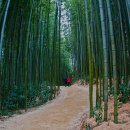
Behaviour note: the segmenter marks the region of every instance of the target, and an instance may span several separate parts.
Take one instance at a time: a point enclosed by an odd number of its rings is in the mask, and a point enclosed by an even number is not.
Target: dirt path
[[[82,115],[88,111],[89,109],[89,88],[87,87],[75,85],[70,86],[72,87],[61,87],[61,92],[59,96],[54,100],[47,104],[42,106],[35,110],[31,112],[26,113],[21,115],[18,115],[9,119],[8,121],[0,122],[0,130],[70,130],[75,129],[73,130],[79,129],[74,127],[78,124],[81,119]]]

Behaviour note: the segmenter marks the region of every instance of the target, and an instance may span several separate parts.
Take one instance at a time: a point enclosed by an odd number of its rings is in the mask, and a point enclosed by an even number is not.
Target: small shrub
[[[86,127],[86,130],[92,130],[91,127],[91,126],[89,122]]]
[[[120,96],[119,97],[119,101],[125,103],[129,100],[130,94],[130,86],[128,86],[125,84],[120,84],[119,87],[119,92]]]
[[[124,84],[120,84],[117,90],[119,92],[117,92],[119,99],[119,101],[125,103],[129,100],[130,96],[130,85],[127,86],[124,82]],[[112,86],[110,86],[109,90],[109,94],[113,96],[114,96],[114,87]]]

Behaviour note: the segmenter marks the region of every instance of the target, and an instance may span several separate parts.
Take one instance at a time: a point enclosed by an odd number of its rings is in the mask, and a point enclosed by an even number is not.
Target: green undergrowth
[[[127,103],[125,102],[129,101],[130,97],[130,84],[127,85],[124,83],[120,84],[119,83],[118,90],[118,100],[123,103]],[[114,87],[112,86],[110,86],[109,90],[109,94],[113,96],[114,96]]]
[[[36,87],[33,85],[28,86],[27,95],[27,108],[31,108],[34,107],[39,106],[46,103],[46,102],[55,98],[59,91],[59,87],[54,85],[50,85],[50,83],[48,82],[43,82],[43,83]],[[2,105],[2,110],[0,112],[0,116],[11,116],[11,115],[16,113],[20,114],[20,111],[25,109],[25,102],[24,91],[22,87],[21,88],[17,86],[13,86],[11,90],[7,93],[6,98],[5,96],[1,103]],[[38,88],[40,89],[35,89]]]

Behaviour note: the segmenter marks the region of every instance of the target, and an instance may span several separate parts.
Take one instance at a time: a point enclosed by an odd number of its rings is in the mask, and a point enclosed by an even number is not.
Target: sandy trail
[[[11,118],[6,121],[2,122],[0,122],[0,130],[70,130],[74,129],[74,130],[78,129],[79,130],[79,128],[75,128],[77,121],[78,123],[84,113],[88,112],[89,108],[89,87],[79,86],[76,84],[77,85],[73,85],[70,87],[61,87],[61,92],[59,96],[55,99],[49,103],[40,107],[33,111],[25,113],[26,114],[18,115],[16,116]]]

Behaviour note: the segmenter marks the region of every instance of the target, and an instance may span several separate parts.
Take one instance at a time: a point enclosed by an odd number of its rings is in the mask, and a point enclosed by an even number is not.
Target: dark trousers
[[[70,82],[67,82],[67,86],[70,86]]]

